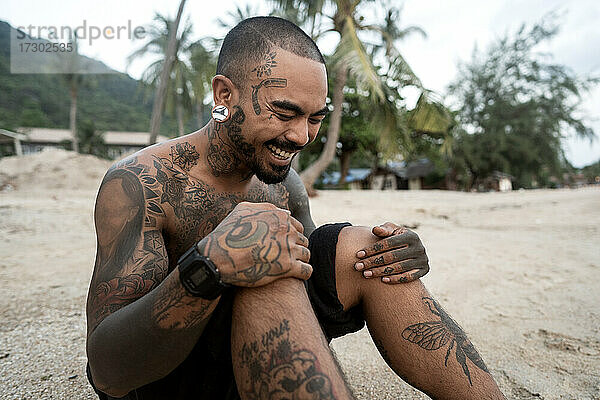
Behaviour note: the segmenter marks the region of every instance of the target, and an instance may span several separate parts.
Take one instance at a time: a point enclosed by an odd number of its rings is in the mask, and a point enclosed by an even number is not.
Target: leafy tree
[[[329,119],[326,142],[319,158],[301,173],[301,177],[310,194],[314,182],[334,159],[341,130],[345,95],[344,91],[349,75],[356,83],[357,88],[367,94],[372,109],[371,120],[376,123],[376,130],[379,134],[379,147],[387,156],[402,149],[402,144],[408,140],[408,133],[411,129],[403,115],[402,99],[398,90],[410,84],[422,90],[424,100],[419,103],[419,107],[429,107],[432,103],[428,98],[429,92],[425,90],[419,80],[396,47],[398,41],[413,33],[425,33],[418,27],[399,28],[398,23],[400,9],[389,6],[386,1],[350,0],[311,1],[307,0],[278,0],[274,2],[277,8],[276,13],[300,24],[309,26],[313,38],[318,38],[324,32],[333,31],[339,35],[339,40],[332,58],[332,67],[329,72],[333,77],[333,86],[330,92],[332,100],[331,105],[333,109]],[[382,7],[386,11],[382,23],[366,24],[363,12],[370,6]],[[358,36],[363,32],[370,33],[370,38],[375,37],[375,42],[363,40]],[[424,122],[419,120],[423,114],[415,114],[413,124],[416,128]]]
[[[83,154],[90,154],[104,158],[108,158],[108,150],[104,140],[103,133],[97,129],[93,121],[89,120],[85,120],[79,125],[78,136],[80,151]]]
[[[558,27],[551,16],[532,26],[523,25],[513,36],[507,36],[497,41],[484,53],[475,50],[472,59],[468,64],[460,65],[458,77],[449,88],[449,93],[457,99],[458,109],[457,115],[460,126],[455,130],[452,163],[457,175],[462,175],[466,187],[476,184],[496,170],[511,174],[515,177],[517,186],[530,187],[536,183],[543,184],[552,175],[558,175],[565,164],[564,154],[561,145],[561,139],[573,132],[582,137],[593,138],[595,134],[578,115],[582,94],[593,85],[597,83],[597,79],[579,78],[567,67],[553,63],[549,56],[536,52],[537,46],[557,35]]]
[[[212,92],[212,79],[215,74],[217,61],[215,52],[209,49],[209,47],[203,44],[203,41],[196,41],[190,48],[190,62],[191,68],[190,81],[193,91],[194,100],[196,107],[196,112],[198,128],[203,127],[206,113],[205,104],[208,94]],[[208,101],[210,105],[211,100]]]

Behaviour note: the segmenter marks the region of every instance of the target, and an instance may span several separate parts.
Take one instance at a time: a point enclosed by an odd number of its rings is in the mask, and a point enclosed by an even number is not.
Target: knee
[[[361,303],[366,299],[374,296],[385,298],[390,296],[394,297],[401,296],[411,296],[423,290],[423,285],[417,277],[405,283],[396,284],[384,283],[378,278],[365,278],[362,271],[356,271],[355,264],[360,260],[356,255],[358,251],[370,246],[381,239],[372,233],[370,227],[352,226],[342,229],[338,238],[335,267],[336,277],[336,286],[338,293],[338,298],[346,310]],[[406,264],[413,265],[411,260]]]
[[[346,310],[359,304],[363,295],[365,284],[370,284],[369,280],[363,278],[360,272],[356,271],[354,266],[359,260],[356,255],[358,251],[376,242],[379,238],[372,233],[370,228],[361,226],[349,226],[342,229],[338,237],[338,242],[336,248],[335,266],[336,286],[338,294],[338,298]]]

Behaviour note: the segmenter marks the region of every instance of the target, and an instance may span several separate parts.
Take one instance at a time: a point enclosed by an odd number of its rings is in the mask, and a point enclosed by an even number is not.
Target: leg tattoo
[[[309,399],[334,400],[330,378],[320,370],[317,358],[311,351],[301,348],[289,338],[289,321],[284,319],[281,323],[263,334],[260,341],[244,342],[240,354],[241,364],[248,369],[250,379],[248,387],[244,389],[250,399]]]
[[[460,327],[441,307],[434,299],[427,297],[423,297],[423,299],[432,313],[440,318],[440,321],[433,321],[420,323],[408,326],[402,333],[402,337],[407,340],[420,346],[421,348],[432,351],[440,348],[450,341],[450,345],[445,356],[445,366],[447,366],[448,360],[452,349],[456,344],[455,351],[456,360],[461,366],[472,387],[471,375],[467,365],[466,358],[468,358],[478,367],[482,370],[489,373],[485,364],[473,345]]]

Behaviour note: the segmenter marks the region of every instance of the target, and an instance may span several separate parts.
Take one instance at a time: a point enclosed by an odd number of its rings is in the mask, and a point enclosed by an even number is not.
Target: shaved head
[[[223,42],[219,55],[216,73],[227,77],[239,88],[244,87],[249,67],[259,65],[250,72],[255,73],[257,77],[268,77],[271,73],[271,67],[277,65],[272,54],[277,47],[302,57],[307,58],[325,64],[324,58],[313,40],[297,26],[289,21],[281,18],[270,17],[254,17],[242,21],[227,34]]]

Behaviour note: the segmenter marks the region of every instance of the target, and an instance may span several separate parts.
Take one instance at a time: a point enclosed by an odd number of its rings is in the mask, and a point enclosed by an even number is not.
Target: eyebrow
[[[299,115],[305,115],[305,111],[298,105],[287,100],[274,100],[270,103],[274,106],[281,109],[290,111],[294,112]],[[324,116],[328,114],[329,110],[327,106],[325,106],[317,112],[310,114],[311,117],[318,116]]]

